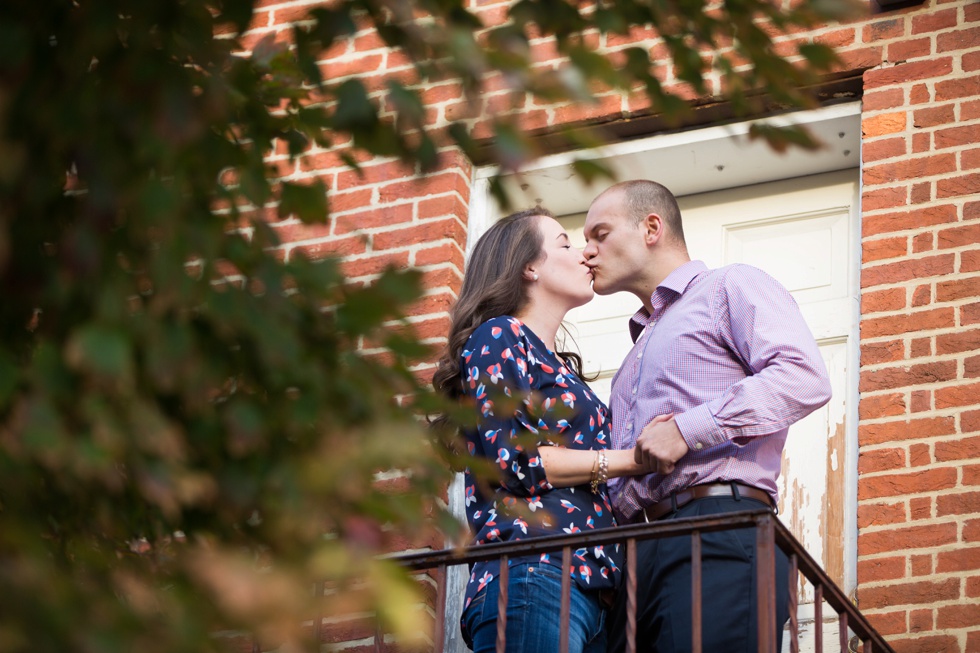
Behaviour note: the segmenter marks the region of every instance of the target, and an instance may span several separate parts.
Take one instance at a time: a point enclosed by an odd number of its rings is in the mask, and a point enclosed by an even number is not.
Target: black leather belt
[[[754,487],[735,482],[719,482],[692,486],[676,492],[663,500],[644,509],[641,513],[639,521],[655,521],[675,511],[696,499],[719,497],[740,499],[745,498],[755,499],[764,503],[771,508],[773,507],[772,500],[767,492]]]

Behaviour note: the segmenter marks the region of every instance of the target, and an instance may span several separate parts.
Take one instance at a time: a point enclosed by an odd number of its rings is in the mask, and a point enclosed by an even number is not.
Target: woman
[[[473,249],[458,300],[453,307],[449,342],[432,381],[438,391],[476,409],[476,426],[462,429],[469,452],[490,462],[500,475],[482,490],[476,470],[466,469],[466,509],[477,544],[615,526],[605,484],[607,477],[647,473],[634,462],[633,451],[609,451],[609,411],[580,378],[581,359],[575,354],[557,353],[556,337],[567,311],[592,299],[591,275],[584,258],[549,211],[537,207],[508,216],[490,228]],[[557,652],[562,556],[558,553],[510,560],[506,638],[508,651]],[[573,553],[570,652],[600,653],[605,650],[603,595],[619,584],[621,557],[618,545],[586,547]],[[463,637],[476,653],[495,650],[499,561],[474,564],[467,587],[462,622]]]

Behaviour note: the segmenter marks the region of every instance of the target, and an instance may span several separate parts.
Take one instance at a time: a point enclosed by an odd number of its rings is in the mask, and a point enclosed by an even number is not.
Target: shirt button
[[[637,393],[637,388],[635,385],[633,389],[632,388],[632,393],[635,394]]]
[[[695,448],[695,449],[700,450],[703,448],[703,444],[699,442],[698,442],[694,444]]]

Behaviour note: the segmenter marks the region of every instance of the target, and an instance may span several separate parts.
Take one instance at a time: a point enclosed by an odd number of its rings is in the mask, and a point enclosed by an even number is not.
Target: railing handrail
[[[874,646],[884,651],[894,651],[873,627],[861,611],[847,597],[814,558],[810,555],[784,524],[777,519],[773,519],[776,545],[789,555],[796,555],[798,570],[815,586],[814,578],[819,580],[819,585],[824,588],[823,599],[840,614],[845,612],[848,616],[848,626],[862,640],[873,642]]]
[[[549,535],[513,541],[498,542],[425,552],[391,554],[386,557],[412,569],[421,569],[443,565],[468,564],[497,558],[505,555],[512,557],[559,550],[566,546],[606,544],[633,538],[639,540],[663,538],[689,534],[694,530],[705,532],[757,526],[760,519],[773,514],[765,510],[752,510],[702,517],[683,518],[667,521],[643,523],[564,534]]]
[[[769,510],[750,510],[709,516],[693,517],[593,530],[571,534],[558,534],[513,541],[482,544],[425,552],[391,554],[385,557],[409,569],[420,570],[467,564],[504,557],[513,558],[573,548],[633,540],[657,539],[739,528],[771,528],[774,543],[793,559],[793,566],[818,590],[817,595],[827,602],[842,617],[841,624],[855,633],[867,645],[873,645],[875,651],[895,653],[866,618],[781,522]]]

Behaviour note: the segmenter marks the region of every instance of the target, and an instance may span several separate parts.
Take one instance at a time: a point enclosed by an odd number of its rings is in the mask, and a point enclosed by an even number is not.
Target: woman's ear
[[[538,275],[532,266],[528,266],[524,271],[523,275],[523,279],[528,282],[532,282],[538,280]]]

